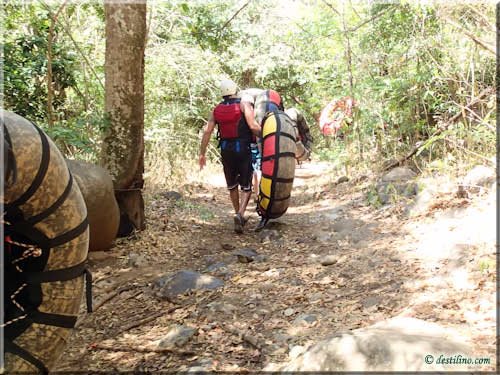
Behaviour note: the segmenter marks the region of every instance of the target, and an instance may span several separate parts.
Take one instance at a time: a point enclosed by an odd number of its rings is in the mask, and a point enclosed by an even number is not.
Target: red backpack
[[[240,107],[240,98],[233,98],[225,100],[216,106],[213,112],[213,116],[215,121],[218,126],[219,136],[221,143],[221,148],[224,149],[224,144],[227,144],[227,141],[240,141],[251,142],[252,138],[252,134],[242,113]]]

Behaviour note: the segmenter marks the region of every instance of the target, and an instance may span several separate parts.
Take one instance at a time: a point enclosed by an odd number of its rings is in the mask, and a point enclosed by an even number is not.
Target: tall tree
[[[101,161],[113,176],[117,200],[122,214],[126,215],[136,228],[141,230],[145,228],[144,203],[142,195],[144,163],[144,53],[146,37],[146,0],[123,1],[105,0],[106,35],[105,74],[105,109],[110,122],[104,136]]]

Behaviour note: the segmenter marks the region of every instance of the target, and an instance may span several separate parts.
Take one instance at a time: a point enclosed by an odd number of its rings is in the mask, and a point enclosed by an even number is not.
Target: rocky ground
[[[261,233],[252,232],[258,218],[252,210],[245,234],[238,235],[233,232],[231,210],[221,174],[200,183],[191,183],[174,192],[161,192],[149,196],[147,206],[148,230],[120,240],[112,250],[89,254],[94,280],[94,313],[82,314],[57,370],[112,371],[204,370],[231,371],[259,370],[291,362],[312,345],[334,334],[364,328],[393,317],[416,318],[455,330],[470,348],[470,357],[488,357],[492,363],[475,368],[481,370],[493,370],[496,362],[495,315],[496,256],[495,241],[495,196],[489,185],[484,189],[476,180],[457,190],[457,181],[433,177],[401,190],[395,182],[393,194],[388,197],[387,180],[378,180],[373,176],[360,176],[349,181],[336,175],[328,164],[307,163],[298,168],[290,209],[282,218],[271,222]],[[416,199],[412,190],[420,190]]]

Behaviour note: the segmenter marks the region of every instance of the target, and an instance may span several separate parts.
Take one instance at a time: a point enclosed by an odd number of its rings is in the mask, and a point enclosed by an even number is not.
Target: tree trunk
[[[146,1],[121,2],[105,0],[106,31],[105,80],[105,110],[109,118],[110,123],[104,135],[101,162],[108,170],[113,177],[116,196],[122,216],[126,215],[136,229],[142,230],[145,228],[144,203],[142,195],[144,163],[144,54],[146,35]]]

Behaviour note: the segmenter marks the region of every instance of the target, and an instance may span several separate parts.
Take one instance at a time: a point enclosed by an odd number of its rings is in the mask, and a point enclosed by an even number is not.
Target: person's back
[[[252,133],[241,111],[240,105],[241,99],[237,98],[228,97],[216,106],[213,112],[214,119],[219,128],[220,146],[222,151],[229,150],[239,152],[248,147],[252,140]]]
[[[260,134],[262,127],[255,121],[253,109],[250,103],[242,101],[237,95],[238,90],[236,83],[231,80],[223,80],[220,85],[223,101],[216,106],[210,115],[204,130],[200,146],[199,166],[201,170],[205,165],[207,147],[212,133],[217,125],[219,133],[219,143],[224,174],[232,205],[235,211],[234,221],[236,233],[242,233],[246,222],[244,215],[250,196],[252,188],[252,159],[250,147],[254,135]],[[241,203],[238,191],[239,185],[241,190]]]
[[[248,101],[253,105],[255,104],[256,98],[260,95],[266,91],[264,89],[256,88],[248,88],[244,90],[242,90],[238,93],[238,97],[244,101]]]
[[[242,100],[250,103],[253,105],[255,114],[256,121],[261,125],[266,113],[271,112],[275,110],[279,110],[283,111],[283,106],[281,97],[277,91],[270,89],[249,88],[244,90],[240,91],[239,96]]]

